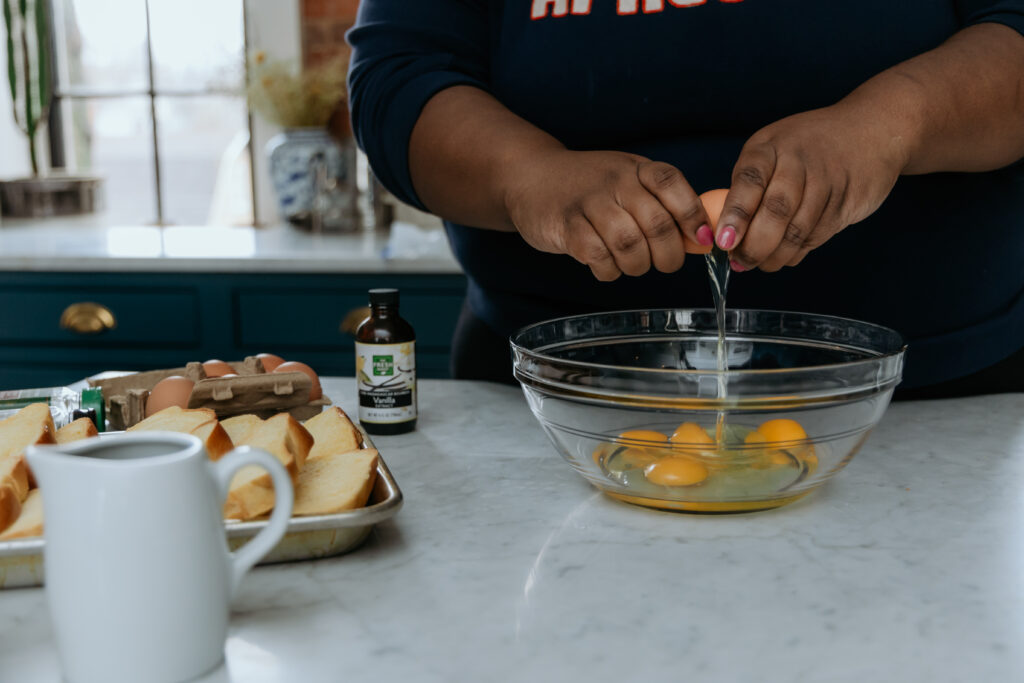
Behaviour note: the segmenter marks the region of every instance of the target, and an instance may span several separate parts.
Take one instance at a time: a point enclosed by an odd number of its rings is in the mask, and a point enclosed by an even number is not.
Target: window
[[[252,123],[243,90],[247,44],[244,0],[51,0],[54,58],[54,96],[50,117],[51,164],[73,173],[95,175],[104,178],[105,218],[112,224],[253,224],[257,219],[254,196],[254,177],[250,147]]]

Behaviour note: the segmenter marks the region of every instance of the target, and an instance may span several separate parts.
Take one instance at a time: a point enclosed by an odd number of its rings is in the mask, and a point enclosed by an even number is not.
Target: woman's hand
[[[885,111],[866,111],[862,108],[841,103],[835,106],[793,115],[761,129],[747,141],[734,168],[732,184],[715,233],[718,246],[730,251],[734,271],[758,268],[769,272],[796,265],[812,250],[820,246],[844,228],[868,217],[884,202],[907,162],[907,151],[902,137],[886,124]]]
[[[560,149],[545,152],[529,159],[523,167],[511,169],[507,176],[513,179],[504,195],[506,210],[516,228],[529,244],[540,251],[569,255],[590,268],[597,279],[604,281],[614,280],[624,273],[633,276],[642,275],[653,267],[662,272],[674,272],[682,266],[686,253],[704,253],[710,250],[713,235],[701,202],[680,171],[670,165],[623,152],[603,151],[578,152]]]

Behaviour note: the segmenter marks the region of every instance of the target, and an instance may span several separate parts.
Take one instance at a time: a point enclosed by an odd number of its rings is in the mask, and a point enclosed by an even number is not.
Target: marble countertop
[[[896,681],[905,682],[1024,681],[1024,394],[895,404],[848,468],[816,494],[776,511],[726,516],[697,516],[649,510],[610,500],[594,490],[554,453],[517,389],[483,383],[422,381],[420,426],[413,434],[375,439],[405,495],[406,505],[395,519],[377,526],[363,548],[337,558],[257,568],[244,580],[233,610],[226,665],[204,681],[268,682],[373,681],[584,681],[833,682]],[[21,682],[59,680],[43,589],[0,590],[0,679]],[[328,379],[324,390],[347,410],[355,408],[353,379]]]
[[[0,271],[80,272],[236,272],[311,273],[399,272],[406,273],[457,273],[462,272],[439,231],[424,230],[408,225],[406,234],[420,239],[399,255],[388,254],[389,234],[387,230],[337,234],[311,234],[286,225],[259,227],[174,226],[168,227],[136,226],[108,226],[81,219],[68,218],[33,222],[4,220],[0,227]]]

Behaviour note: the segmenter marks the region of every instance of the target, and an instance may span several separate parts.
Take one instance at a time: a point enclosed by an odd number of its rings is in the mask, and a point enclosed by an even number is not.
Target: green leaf
[[[15,64],[14,25],[10,0],[3,0],[3,14],[6,30],[7,68],[9,85],[11,93],[12,101],[17,101],[17,74]]]
[[[46,118],[51,100],[50,69],[49,51],[50,47],[47,14],[47,7],[48,3],[44,0],[35,0],[34,7],[37,53],[37,86],[38,108],[40,119]]]
[[[37,156],[34,141],[37,128],[38,118],[30,118],[28,125],[27,134],[29,144],[30,160],[33,176],[39,176],[39,170]]]
[[[22,69],[25,116],[25,131],[28,136],[31,148],[37,123],[37,114],[34,109],[34,102],[32,90],[32,69],[31,56],[29,51],[26,6],[28,0],[19,0],[22,16],[19,28],[23,58],[21,65]]]

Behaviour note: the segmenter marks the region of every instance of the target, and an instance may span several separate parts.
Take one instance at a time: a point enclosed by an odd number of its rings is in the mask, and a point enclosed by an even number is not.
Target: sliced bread
[[[46,403],[36,403],[25,407],[13,416],[0,421],[0,460],[13,457],[24,461],[24,453],[28,446],[37,445],[56,444],[55,435],[56,431],[49,407]],[[34,485],[34,479],[30,470],[27,470],[29,484]]]
[[[21,512],[16,521],[0,534],[0,540],[6,540],[43,536],[43,501],[40,489],[33,489],[21,507]]]
[[[171,406],[157,412],[127,429],[127,431],[152,430],[180,431],[182,426],[194,427],[217,419],[215,411],[207,408],[186,409],[176,406]]]
[[[277,458],[286,468],[294,481],[300,473],[313,445],[313,438],[305,428],[287,413],[282,413],[256,424],[237,445],[246,445],[266,450]],[[270,511],[274,504],[273,484],[270,476],[262,467],[248,466],[241,469],[232,479],[224,509],[224,517],[245,520],[260,516]]]
[[[234,444],[240,445],[251,430],[257,425],[264,421],[257,416],[252,414],[243,414],[223,420],[220,423],[231,439]]]
[[[268,473],[260,466],[250,465],[240,469],[232,479],[229,490],[223,509],[223,516],[227,519],[252,520],[273,510],[275,499],[272,480]]]
[[[28,468],[25,459],[21,457],[5,457],[0,459],[0,486],[7,486],[11,487],[18,497],[19,501],[24,501],[28,495],[29,489],[29,485]]]
[[[98,436],[98,432],[92,420],[86,417],[82,417],[58,429],[55,436],[58,444],[63,444],[87,438]]]
[[[56,431],[48,404],[38,403],[27,406],[14,415],[0,422],[0,457],[21,457],[28,446],[33,445],[54,444]]]
[[[294,515],[319,515],[330,514],[365,506],[376,480],[378,453],[375,449],[362,449],[348,452],[339,452],[310,459],[300,472],[295,489]]]
[[[217,460],[233,448],[232,440],[217,420],[215,412],[209,409],[185,409],[173,406],[160,411],[131,427],[126,431],[169,431],[193,434],[202,441],[211,460]]]
[[[246,445],[263,449],[274,455],[285,466],[294,481],[304,464],[314,443],[314,438],[305,428],[288,413],[281,413],[254,425],[236,445]]]
[[[37,443],[47,443],[46,438],[52,438],[52,433],[46,423],[52,424],[48,406],[44,404],[36,404],[44,407],[45,411],[29,406],[10,418],[0,423],[0,448],[4,448],[7,455],[0,456],[0,533],[14,524],[22,512],[24,502],[29,494],[29,474],[24,454],[25,447]],[[16,421],[29,407],[31,419]]]
[[[13,486],[6,483],[0,483],[0,532],[2,532],[15,523],[22,511],[22,502]],[[0,533],[0,538],[2,538],[2,533]]]
[[[319,414],[307,420],[304,424],[307,430],[313,435],[315,442],[308,458],[312,459],[322,456],[351,451],[361,448],[362,442],[362,434],[355,426],[344,411],[335,406],[329,406]]]

